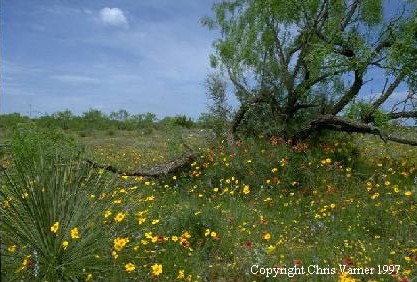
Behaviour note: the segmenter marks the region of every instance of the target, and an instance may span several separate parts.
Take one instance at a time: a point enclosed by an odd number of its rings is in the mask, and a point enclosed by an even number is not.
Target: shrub
[[[174,118],[174,124],[180,126],[187,128],[189,128],[193,127],[194,123],[192,119],[191,118],[184,115],[179,115]]]
[[[8,281],[15,280],[17,275],[25,280],[58,281],[77,281],[84,280],[88,274],[94,272],[95,277],[107,269],[106,249],[103,249],[104,227],[101,223],[102,211],[106,209],[107,203],[105,195],[110,189],[112,183],[101,174],[94,171],[77,157],[71,158],[47,154],[39,147],[34,147],[30,155],[38,160],[29,168],[26,162],[26,158],[21,158],[20,154],[13,155],[14,167],[3,175],[3,186],[0,193],[2,225],[2,244],[9,246],[7,251],[2,247],[2,258],[3,269],[15,269],[14,272],[2,273],[2,278]]]
[[[26,124],[18,126],[14,133],[11,144],[11,152],[13,156],[13,159],[21,161],[30,170],[32,166],[36,166],[40,162],[40,158],[49,159],[54,157],[57,153],[64,157],[72,157],[75,155],[79,154],[83,151],[83,147],[77,143],[74,139],[70,137],[60,130],[56,129],[37,128],[34,124]]]

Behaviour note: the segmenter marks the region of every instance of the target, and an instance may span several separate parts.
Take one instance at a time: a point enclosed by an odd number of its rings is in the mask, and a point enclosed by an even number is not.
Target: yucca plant
[[[38,146],[36,154],[39,158],[28,167],[27,159],[12,154],[13,167],[2,174],[1,201],[1,212],[2,224],[1,228],[2,242],[2,278],[8,281],[16,279],[20,280],[59,281],[78,281],[92,278],[99,279],[104,273],[110,260],[105,258],[108,254],[108,250],[104,249],[104,234],[105,230],[102,224],[102,213],[108,205],[108,195],[112,185],[111,179],[93,169],[81,160],[79,156],[69,157],[60,155],[59,151],[53,156],[43,157],[42,146]]]

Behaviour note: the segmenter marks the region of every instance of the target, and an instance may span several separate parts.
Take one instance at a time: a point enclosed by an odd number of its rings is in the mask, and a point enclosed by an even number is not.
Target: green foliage
[[[123,109],[119,110],[120,111],[110,113],[109,118],[113,120],[122,121],[126,121],[130,116],[130,114],[125,110]]]
[[[360,102],[356,102],[351,105],[347,110],[345,115],[349,118],[355,120],[359,120],[359,121],[367,114],[371,107],[372,106],[368,103]],[[386,126],[390,120],[386,113],[383,111],[378,109],[373,113],[372,117],[372,121],[375,126]]]
[[[207,95],[211,102],[211,104],[209,107],[209,114],[200,116],[200,123],[203,122],[207,123],[215,132],[216,136],[220,137],[224,137],[231,117],[231,106],[227,102],[227,90],[226,92],[227,86],[226,80],[222,73],[210,73],[206,79],[205,84]]]
[[[121,176],[114,183],[98,170],[93,170],[78,158],[56,156],[42,157],[29,170],[20,158],[13,161],[14,165],[2,175],[2,189],[0,193],[2,224],[2,279],[6,281],[84,281],[88,277],[95,281],[175,281],[181,272],[185,273],[184,280],[197,281],[265,281],[264,277],[253,275],[247,270],[254,264],[269,266],[271,261],[283,265],[292,265],[295,260],[301,260],[304,265],[338,265],[348,258],[356,265],[381,265],[399,262],[407,279],[415,279],[414,261],[417,233],[415,222],[416,191],[415,186],[417,151],[413,148],[382,142],[378,137],[332,133],[329,138],[316,140],[316,144],[289,144],[278,138],[247,138],[229,148],[226,142],[210,147],[194,144],[197,157],[189,167],[177,174],[154,179]],[[198,135],[199,130],[189,130],[169,125],[151,135],[139,137],[128,131],[118,131],[110,144],[105,137],[106,131],[94,135],[87,141],[99,144],[91,154],[119,168],[126,161],[130,166],[125,168],[129,171],[173,158],[171,154],[180,155],[178,139]],[[316,275],[314,281],[341,280],[338,273],[332,276]],[[155,264],[161,264],[164,270],[157,276],[151,273]],[[381,276],[373,275],[359,276],[355,279],[378,280]],[[74,227],[78,227],[80,239],[72,239],[70,232]],[[126,240],[121,249],[116,250],[115,243],[116,238]],[[56,235],[50,230],[55,222],[60,222]],[[312,276],[300,276],[296,280],[310,281]],[[125,270],[129,262],[135,266],[131,273]],[[131,149],[131,143],[141,143],[140,148]],[[64,240],[70,243],[65,251],[62,245]],[[416,133],[408,129],[404,129],[404,135]]]
[[[248,121],[254,124],[247,132],[264,125],[277,128],[286,136],[304,129],[307,124],[323,113],[340,114],[350,102],[361,95],[361,87],[375,65],[387,71],[386,76],[391,82],[394,76],[405,75],[404,81],[411,88],[415,89],[417,84],[416,68],[417,54],[416,36],[417,32],[416,4],[412,1],[405,5],[406,12],[402,14],[399,7],[395,12],[387,1],[373,0],[347,2],[342,0],[328,1],[311,0],[265,1],[233,0],[235,1],[221,1],[213,5],[214,18],[204,18],[202,22],[210,29],[216,28],[220,30],[221,37],[214,41],[214,51],[210,58],[211,64],[219,70],[227,72],[231,81],[235,87],[235,94],[244,107],[249,99],[268,93],[269,97],[261,102],[272,104],[271,113],[274,118],[266,119],[264,114],[258,115],[258,109],[250,110],[256,113],[249,117],[260,121]],[[376,124],[386,124],[386,116],[377,111],[373,117]],[[358,86],[353,87],[346,77],[352,77],[356,73]],[[390,8],[390,15],[383,14],[385,8]],[[335,82],[342,83],[344,87],[338,88]],[[317,107],[297,107],[312,104]],[[355,115],[358,109],[353,109],[350,114]],[[248,107],[253,107],[259,100]]]
[[[151,127],[156,123],[157,119],[155,114],[153,113],[148,112],[144,114],[137,114],[132,116],[131,120],[136,127],[137,125],[137,128],[142,128]]]
[[[193,120],[185,115],[179,115],[174,118],[174,125],[181,126],[181,127],[190,128],[194,126],[194,124]]]
[[[52,118],[57,122],[59,127],[65,130],[69,129],[71,124],[75,118],[75,117],[70,110],[67,109],[67,110],[54,113],[51,117]]]
[[[391,32],[395,33],[396,39],[393,43],[393,47],[389,49],[388,56],[388,66],[393,69],[400,69],[401,66],[403,70],[407,75],[406,81],[409,85],[411,89],[415,92],[417,88],[417,72],[415,71],[417,68],[417,9],[413,11],[413,17],[408,21],[404,21],[397,30]],[[394,74],[398,74],[395,71]]]
[[[198,118],[196,124],[198,127],[203,128],[212,129],[217,138],[218,137],[222,137],[221,138],[225,136],[225,132],[227,129],[227,123],[225,123],[225,120],[220,118],[212,113],[202,113]]]
[[[364,2],[363,0],[362,13],[362,17],[365,23],[369,25],[375,25],[381,22],[383,14],[383,4],[381,0],[365,0]]]
[[[273,113],[269,104],[262,104],[255,106],[251,107],[245,117],[239,130],[243,135],[250,136],[261,136],[265,135],[268,136],[272,136],[278,134],[282,129],[282,125],[278,122],[273,122],[277,120]]]
[[[87,274],[92,272],[104,274],[108,269],[110,261],[102,259],[108,255],[103,247],[105,230],[100,223],[102,215],[99,211],[104,210],[109,203],[100,196],[106,195],[112,183],[103,176],[94,171],[76,156],[72,158],[63,157],[50,151],[44,152],[47,145],[57,145],[52,140],[59,135],[48,136],[51,141],[41,146],[30,147],[25,143],[25,148],[30,149],[31,156],[36,156],[37,161],[28,166],[28,157],[23,157],[21,153],[12,155],[13,169],[1,176],[3,185],[0,194],[1,201],[2,233],[2,244],[9,246],[15,246],[16,250],[11,253],[2,248],[2,258],[7,254],[8,260],[2,260],[2,279],[10,281],[18,277],[27,281],[77,281],[84,280]],[[74,228],[78,228],[78,234],[70,235]],[[57,231],[53,232],[52,227],[56,223]],[[36,142],[33,137],[28,143]],[[64,241],[68,242],[67,246],[63,245]],[[8,267],[8,271],[3,270]]]
[[[28,122],[29,120],[29,118],[18,113],[14,113],[10,114],[6,114],[0,115],[0,128],[4,130],[9,129],[15,129],[19,124]]]
[[[18,113],[5,115],[0,115],[0,128],[4,129],[1,133],[8,139],[12,138],[13,133],[20,125],[24,125],[28,128],[32,127],[41,128],[57,132],[61,129],[68,132],[77,132],[80,137],[92,137],[95,131],[107,131],[109,136],[113,134],[118,130],[138,131],[151,133],[155,128],[167,126],[172,127],[180,126],[181,127],[190,128],[194,126],[194,122],[191,118],[184,115],[178,115],[174,117],[168,117],[158,120],[155,114],[150,112],[135,114],[133,115],[123,109],[116,112],[113,112],[107,115],[99,110],[91,109],[80,116],[76,116],[69,110],[59,111],[50,115],[46,115],[36,118],[31,119]]]
[[[29,169],[33,166],[36,166],[41,160],[41,158],[46,159],[54,159],[57,154],[66,158],[70,158],[75,155],[79,155],[83,151],[83,147],[72,138],[58,129],[54,129],[38,128],[34,123],[28,123],[20,126],[15,130],[11,144],[11,153],[14,159],[19,161]]]

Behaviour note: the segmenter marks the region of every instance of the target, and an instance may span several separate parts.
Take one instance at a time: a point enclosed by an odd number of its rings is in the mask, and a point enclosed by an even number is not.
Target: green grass
[[[109,134],[105,131],[96,131],[86,137],[74,136],[87,146],[86,153],[91,158],[129,170],[149,166],[180,155],[185,150],[179,145],[184,141],[198,152],[198,158],[186,172],[157,179],[118,177],[106,172],[85,170],[103,179],[116,181],[102,198],[103,186],[92,184],[77,190],[77,182],[41,165],[31,175],[63,182],[62,191],[78,191],[73,208],[92,200],[98,204],[87,207],[94,221],[79,217],[56,237],[50,230],[57,217],[38,218],[29,214],[22,220],[5,204],[9,196],[18,199],[19,195],[10,191],[12,185],[7,184],[1,199],[3,203],[1,213],[14,223],[13,228],[2,227],[2,278],[7,281],[13,278],[35,281],[33,266],[24,263],[24,258],[39,249],[37,240],[32,241],[23,236],[14,236],[23,222],[42,221],[42,227],[38,232],[55,247],[52,257],[67,255],[72,250],[60,248],[70,226],[79,226],[81,236],[76,242],[80,244],[85,240],[100,247],[95,256],[87,261],[75,258],[65,277],[62,270],[49,277],[78,280],[107,281],[292,281],[285,275],[273,279],[251,273],[252,264],[266,267],[298,265],[306,267],[310,265],[338,268],[338,264],[352,263],[356,267],[374,267],[393,264],[400,265],[400,271],[395,275],[351,275],[347,278],[339,278],[340,272],[333,275],[301,275],[295,277],[296,281],[394,281],[407,278],[410,282],[417,277],[417,150],[411,147],[389,143],[385,144],[377,138],[357,135],[345,136],[329,143],[322,142],[317,146],[293,148],[286,144],[276,144],[262,138],[245,140],[235,148],[228,148],[225,141],[218,144],[207,141],[206,133],[191,129],[172,130],[168,131],[136,132],[117,131]],[[93,226],[102,233],[93,240],[85,234]],[[31,193],[28,198],[20,198],[18,210],[25,210],[23,205],[33,198]],[[30,204],[31,208],[49,211],[46,204]],[[39,273],[43,273],[48,264],[46,260],[38,262]],[[28,178],[23,170],[17,179]],[[47,201],[61,201],[59,195]],[[79,174],[68,166],[69,174]],[[156,271],[162,265],[162,272]]]

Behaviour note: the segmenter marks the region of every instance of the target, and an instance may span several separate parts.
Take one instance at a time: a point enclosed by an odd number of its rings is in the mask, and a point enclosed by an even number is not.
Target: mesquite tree
[[[384,111],[386,119],[417,118],[417,112],[415,107],[417,88],[417,18],[416,1],[348,0],[225,0],[213,5],[214,17],[207,17],[202,20],[207,27],[221,30],[221,37],[214,42],[214,52],[211,56],[211,64],[226,72],[234,88],[241,105],[231,123],[231,130],[234,134],[250,110],[261,104],[267,104],[274,118],[270,122],[279,123],[280,133],[288,139],[303,139],[322,129],[328,129],[352,132],[362,132],[379,135],[385,139],[417,146],[417,140],[408,140],[399,136],[385,135],[376,125],[374,117]],[[355,119],[348,118],[346,114],[348,108],[356,101],[361,99],[363,86],[371,79],[373,74],[383,75],[385,79],[373,100],[362,103],[358,114]],[[383,105],[397,93],[399,86],[407,89],[407,96],[388,113]]]

